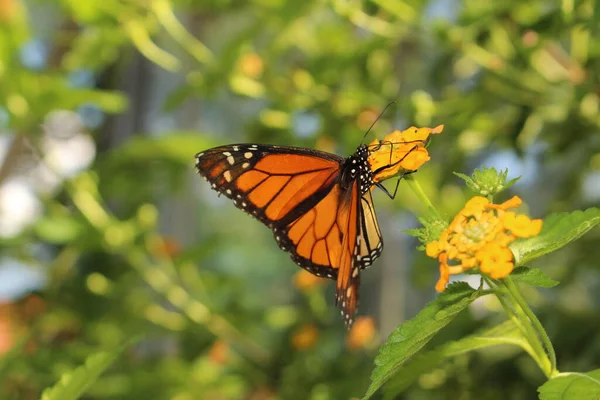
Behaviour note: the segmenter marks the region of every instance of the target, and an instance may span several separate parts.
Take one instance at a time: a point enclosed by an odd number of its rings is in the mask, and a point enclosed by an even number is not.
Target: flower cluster
[[[416,171],[422,165],[430,159],[429,155],[425,147],[429,140],[429,135],[441,133],[443,129],[443,125],[433,128],[421,128],[411,127],[403,131],[395,131],[388,135],[382,140],[376,140],[369,144],[369,153],[368,162],[374,174],[373,178],[374,182],[379,182],[399,174],[403,173]]]
[[[532,220],[524,215],[519,215],[509,209],[519,206],[523,201],[517,196],[501,204],[493,204],[486,197],[477,196],[469,200],[465,206],[442,233],[439,240],[431,242],[426,246],[426,252],[428,256],[439,259],[440,265],[440,278],[436,285],[436,291],[444,291],[450,275],[458,274],[475,267],[479,267],[480,272],[487,274],[494,279],[504,278],[511,273],[514,267],[514,257],[508,246],[512,242],[518,238],[524,238],[534,236],[540,232],[543,222],[539,219]]]

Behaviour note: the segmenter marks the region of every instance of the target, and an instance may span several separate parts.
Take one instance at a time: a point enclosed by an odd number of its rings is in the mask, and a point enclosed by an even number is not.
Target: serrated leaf
[[[450,342],[437,349],[416,357],[401,367],[395,377],[384,387],[384,399],[395,399],[401,392],[405,390],[420,376],[436,367],[445,359],[469,352],[493,346],[505,344],[518,346],[530,353],[532,352],[531,348],[519,329],[512,321],[508,320],[498,325],[484,330],[459,340]]]
[[[505,183],[503,189],[504,190],[512,186],[516,183],[521,179],[521,176],[519,176],[517,177],[512,179]]]
[[[464,180],[466,184],[471,190],[476,191],[478,190],[478,187],[471,177],[468,176],[464,174],[456,172],[453,172],[454,175]]]
[[[423,374],[436,368],[445,358],[443,351],[439,350],[434,350],[417,356],[399,369],[392,379],[387,383],[383,389],[383,399],[388,400],[397,399],[402,392],[409,388],[411,384]]]
[[[363,399],[370,397],[400,369],[404,363],[418,352],[441,329],[454,319],[456,315],[483,293],[472,288],[466,282],[457,282],[448,286],[446,290],[436,299],[428,304],[416,317],[402,324],[393,332],[389,336],[386,343],[382,345],[375,360],[376,366],[371,375],[371,383]]]
[[[545,254],[549,253],[558,249],[577,239],[586,233],[600,222],[600,209],[596,208],[590,208],[584,211],[578,211],[567,213],[552,214],[544,220],[542,230],[538,236],[514,242],[510,247],[515,257],[516,265],[523,265]]]
[[[511,277],[516,281],[524,283],[535,287],[550,288],[556,286],[561,282],[551,279],[540,270],[535,268],[522,267],[518,267],[511,273]]]
[[[74,400],[79,398],[98,378],[105,369],[109,367],[125,348],[129,346],[132,342],[128,342],[127,344],[111,351],[102,351],[88,356],[84,364],[70,371],[63,374],[58,382],[53,386],[44,390],[40,400]]]
[[[600,399],[600,369],[595,370],[587,373],[562,373],[548,381],[538,389],[540,400],[596,400]]]

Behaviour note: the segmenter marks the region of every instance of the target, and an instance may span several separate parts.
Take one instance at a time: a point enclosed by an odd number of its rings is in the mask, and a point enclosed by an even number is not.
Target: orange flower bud
[[[209,358],[213,363],[218,364],[225,364],[229,356],[230,349],[228,344],[223,340],[220,339],[215,341],[210,349],[208,354]]]
[[[353,349],[358,349],[366,347],[370,343],[372,342],[375,337],[376,333],[376,327],[373,318],[369,317],[358,317],[354,323],[348,334],[347,339],[347,344],[348,348]]]
[[[291,341],[294,348],[298,350],[306,350],[312,348],[316,345],[318,338],[319,333],[317,327],[313,324],[306,324],[297,329],[292,336]]]
[[[249,53],[242,55],[238,61],[238,68],[240,72],[250,78],[255,79],[261,76],[263,72],[264,68],[264,64],[262,58],[258,54],[254,53]]]

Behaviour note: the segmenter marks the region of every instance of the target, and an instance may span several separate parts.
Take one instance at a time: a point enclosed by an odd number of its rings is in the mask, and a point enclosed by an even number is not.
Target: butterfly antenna
[[[396,101],[391,101],[391,102],[387,104],[385,108],[383,110],[373,122],[363,137],[362,142],[361,140],[361,145],[363,144],[367,136],[370,132],[374,126],[378,121],[385,113],[389,107],[393,104],[396,104]]]

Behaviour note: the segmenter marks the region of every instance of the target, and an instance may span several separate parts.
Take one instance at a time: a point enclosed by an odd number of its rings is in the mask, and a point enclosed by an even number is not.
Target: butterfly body
[[[368,161],[369,151],[367,146],[361,145],[354,154],[346,158],[320,151],[295,147],[248,144],[236,144],[212,148],[196,155],[196,166],[200,174],[210,183],[211,187],[232,200],[235,206],[256,218],[271,229],[280,248],[289,253],[295,263],[315,275],[337,281],[336,303],[341,307],[346,324],[351,324],[358,305],[358,292],[360,280],[360,270],[369,267],[382,252],[383,243],[371,197],[371,189],[374,184],[373,173]]]

